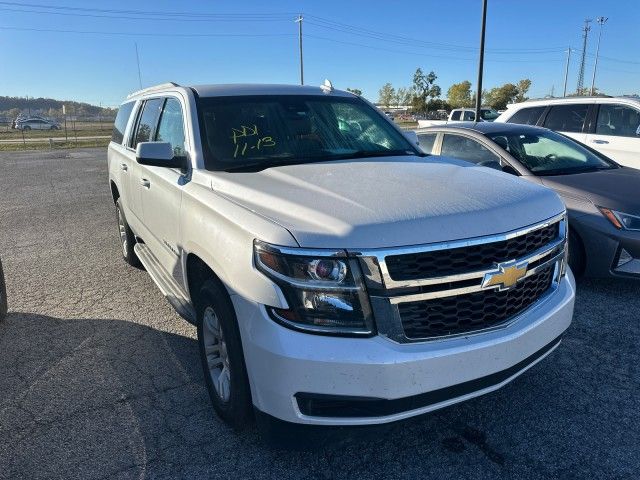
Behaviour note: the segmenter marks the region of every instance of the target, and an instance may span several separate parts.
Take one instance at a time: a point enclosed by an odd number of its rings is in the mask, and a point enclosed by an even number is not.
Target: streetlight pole
[[[607,21],[609,17],[598,17],[596,20],[600,27],[597,45],[596,55],[593,74],[592,78],[591,91],[591,95],[595,95],[595,83],[596,73],[598,62],[600,43],[603,27],[603,26]]]
[[[300,13],[295,21],[299,26],[299,49],[300,71],[300,85],[304,85],[303,61],[303,50],[302,29],[303,17]]]
[[[564,82],[563,97],[566,97],[567,85],[568,76],[570,61],[571,53],[571,49],[569,46],[567,53],[567,58],[565,70]]]
[[[483,64],[484,60],[484,52],[485,36],[486,22],[487,0],[483,0],[482,17],[479,59],[477,88],[475,110],[475,120],[476,122],[480,121],[480,117],[482,97]]]

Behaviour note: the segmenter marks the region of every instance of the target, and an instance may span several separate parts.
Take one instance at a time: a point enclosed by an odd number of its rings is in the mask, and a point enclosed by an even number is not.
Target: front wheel
[[[140,268],[141,264],[134,250],[134,247],[136,243],[136,238],[126,220],[122,206],[122,202],[120,198],[116,201],[116,215],[123,258],[129,265]]]
[[[21,128],[25,131],[27,131],[31,130],[31,127],[30,126],[25,126]]]
[[[215,411],[229,425],[237,429],[245,428],[252,421],[251,395],[239,331],[234,311],[228,296],[220,284],[212,280],[207,280],[200,289],[196,300],[197,332],[200,355],[204,373],[206,387]]]

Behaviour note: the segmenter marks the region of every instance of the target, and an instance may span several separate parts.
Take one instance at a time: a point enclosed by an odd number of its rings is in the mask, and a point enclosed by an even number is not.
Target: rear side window
[[[451,120],[460,120],[461,116],[461,111],[453,111],[451,115]]]
[[[499,157],[475,140],[459,135],[445,134],[443,140],[441,150],[441,155],[464,160],[478,164],[483,164],[491,162],[499,162]]]
[[[118,144],[122,144],[125,130],[132,112],[135,102],[129,102],[120,106],[114,124],[112,135],[112,141]]]
[[[466,121],[474,121],[475,119],[475,112],[466,111],[464,112],[463,113],[463,120]]]
[[[602,104],[599,108],[598,118],[597,116],[596,134],[629,137],[636,137],[640,136],[640,111],[627,106],[612,104]]]
[[[424,133],[422,134],[418,134],[419,144],[421,149],[426,153],[431,153],[433,149],[433,146],[435,142],[437,134],[435,133]]]
[[[588,109],[588,104],[568,104],[566,105],[560,105],[552,106],[545,120],[544,127],[554,130],[564,132],[582,132]]]
[[[138,143],[151,141],[152,135],[154,134],[161,108],[163,103],[163,99],[152,99],[145,102],[136,130],[132,147],[136,148]]]
[[[529,125],[536,125],[540,117],[544,111],[546,107],[542,106],[540,107],[535,107],[523,108],[519,110],[513,115],[509,118],[508,123],[520,124]]]

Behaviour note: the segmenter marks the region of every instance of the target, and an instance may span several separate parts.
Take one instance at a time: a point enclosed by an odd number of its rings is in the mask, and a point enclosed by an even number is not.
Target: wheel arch
[[[120,197],[119,189],[118,188],[116,184],[112,179],[110,182],[110,188],[112,197],[114,204],[115,204]]]
[[[581,265],[580,271],[574,272],[575,276],[578,277],[584,275],[588,268],[587,261],[586,246],[581,234],[576,228],[569,224],[569,235],[570,239],[573,238],[576,243],[577,248],[579,248],[581,259],[582,264]]]
[[[213,280],[229,297],[229,291],[211,266],[198,255],[195,253],[188,253],[186,257],[185,268],[185,275],[187,291],[191,301],[195,306],[194,302],[199,288],[206,280]]]

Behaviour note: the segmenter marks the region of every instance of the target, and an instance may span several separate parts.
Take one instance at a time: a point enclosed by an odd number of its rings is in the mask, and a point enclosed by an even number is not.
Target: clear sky
[[[414,69],[435,70],[444,95],[450,84],[469,79],[475,88],[481,0],[353,1],[322,0],[274,1],[245,0],[232,2],[192,0],[111,0],[107,2],[68,0],[18,0],[0,3],[0,95],[48,97],[117,106],[128,93],[139,88],[135,48],[138,44],[143,87],[171,80],[182,84],[250,82],[257,83],[295,83],[299,82],[296,13],[303,13],[305,83],[318,85],[327,77],[339,88],[354,87],[362,89],[366,97],[376,102],[379,88],[388,81],[396,87],[410,86]],[[640,0],[489,0],[486,43],[485,88],[529,77],[533,82],[529,96],[543,96],[553,89],[558,96],[562,91],[567,46],[582,50],[581,29],[585,18],[609,17],[603,32],[596,86],[610,94],[640,93]],[[590,86],[599,27],[594,23],[588,40],[585,85]],[[575,90],[578,72],[579,52],[573,53],[567,90]]]

